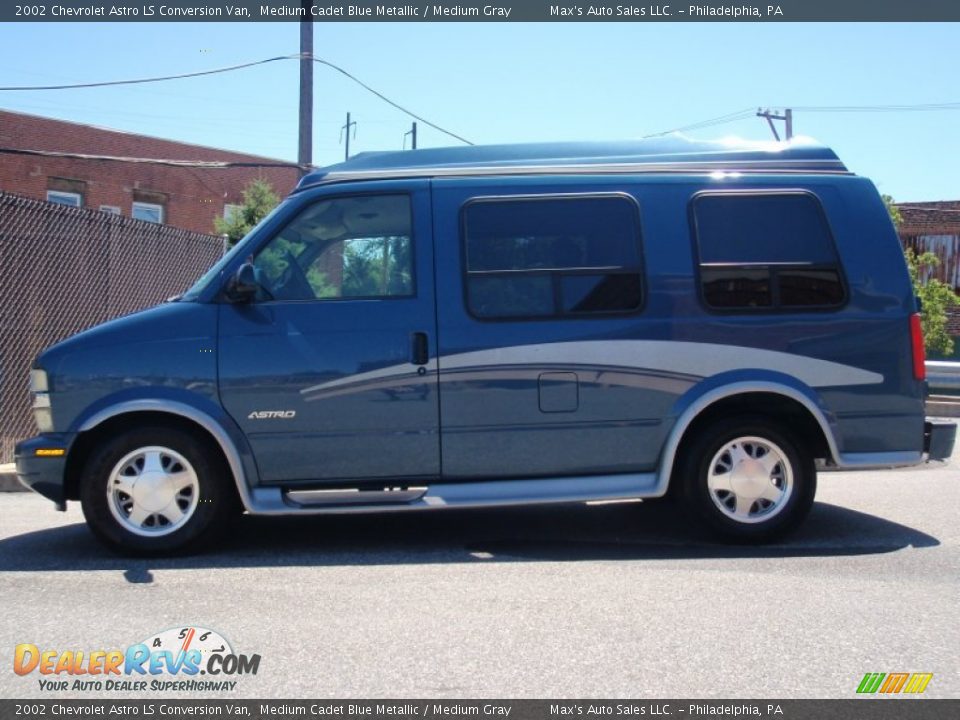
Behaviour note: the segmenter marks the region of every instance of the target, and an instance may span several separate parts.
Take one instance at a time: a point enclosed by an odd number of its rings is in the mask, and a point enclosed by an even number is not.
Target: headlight
[[[42,369],[32,369],[30,372],[30,390],[34,393],[45,393],[49,391],[48,379],[47,372]]]
[[[30,373],[30,389],[33,396],[32,408],[36,425],[41,433],[52,432],[53,426],[48,379],[46,371],[41,369],[32,369]]]

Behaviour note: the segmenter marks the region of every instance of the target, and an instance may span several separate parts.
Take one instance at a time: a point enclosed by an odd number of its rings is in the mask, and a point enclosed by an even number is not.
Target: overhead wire
[[[159,82],[203,76],[229,72],[283,60],[299,58],[300,54],[294,55],[277,56],[256,61],[206,70],[164,76],[97,82],[31,86],[0,86],[0,91],[35,91],[91,88]]]
[[[869,105],[833,106],[813,106],[779,105],[774,107],[788,107],[795,112],[820,113],[852,113],[865,112],[869,113],[902,112],[945,111],[960,110],[960,102],[946,102],[940,103]],[[691,124],[643,136],[645,138],[658,137],[672,133],[690,131],[725,124],[754,116],[756,112],[753,107],[744,109]]]
[[[0,91],[35,91],[80,89],[162,82],[230,72],[284,60],[298,60],[307,59],[335,70],[394,108],[422,123],[436,130],[468,145],[475,144],[462,136],[434,123],[383,94],[343,68],[330,61],[307,54],[298,53],[287,55],[277,56],[255,61],[201,71],[153,77],[108,81],[47,85],[25,86],[0,86]]]
[[[822,112],[826,113],[835,112],[841,113],[848,112],[907,112],[940,111],[960,110],[960,102],[947,102],[941,103],[900,104],[874,105],[832,106],[790,106],[794,111],[811,112]]]
[[[431,121],[386,96],[351,73],[333,62],[307,54],[299,53],[272,57],[213,69],[153,77],[97,82],[26,86],[0,86],[0,91],[29,91],[60,90],[142,84],[198,77],[230,72],[284,60],[300,60],[307,59],[338,72],[399,111],[436,130],[468,145],[475,144],[462,136]],[[831,106],[789,106],[794,111],[818,113],[893,112],[945,111],[960,110],[960,102],[939,103]],[[647,138],[659,137],[667,134],[697,130],[738,121],[755,114],[752,107],[690,124],[643,136]]]
[[[312,57],[313,62],[327,66],[342,74],[390,105],[411,117],[438,131],[456,139],[468,145],[474,145],[471,141],[430,121],[388,98],[384,95],[360,80],[344,69],[328,61],[318,58]]]
[[[756,111],[751,107],[691,124],[643,136],[644,139],[658,137],[674,133],[694,130],[724,124],[746,118]]]

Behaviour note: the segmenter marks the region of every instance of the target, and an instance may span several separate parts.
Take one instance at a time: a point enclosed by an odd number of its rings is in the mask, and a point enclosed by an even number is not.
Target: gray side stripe
[[[760,369],[780,372],[797,378],[812,387],[878,384],[883,382],[882,375],[846,365],[788,353],[739,346],[678,341],[602,340],[506,347],[460,354],[440,359],[441,371],[479,365],[515,364],[606,365],[652,370],[706,377],[734,370]]]
[[[426,368],[430,371],[462,370],[475,367],[561,365],[565,366],[598,365],[682,374],[704,378],[730,371],[755,369],[779,372],[796,378],[812,388],[877,384],[883,383],[883,375],[855,367],[789,353],[739,346],[678,341],[618,340],[596,340],[511,346],[463,353],[442,357],[439,363],[432,359]],[[404,363],[323,383],[301,390],[303,394],[414,372],[415,366]]]

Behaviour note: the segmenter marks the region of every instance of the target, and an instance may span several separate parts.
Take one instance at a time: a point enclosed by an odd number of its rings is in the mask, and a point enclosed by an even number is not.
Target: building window
[[[82,207],[82,195],[79,193],[54,190],[47,190],[47,201],[52,203],[77,207]]]
[[[164,222],[164,207],[158,204],[142,202],[133,202],[131,216],[136,219],[148,222],[160,224]]]
[[[225,204],[224,206],[223,217],[226,222],[232,222],[237,215],[241,210],[242,206],[237,204]]]
[[[639,309],[642,303],[642,279],[638,209],[634,200],[622,195],[479,199],[466,204],[463,212],[468,310],[476,317],[487,319],[543,318],[631,312]]]
[[[48,202],[76,207],[82,207],[84,203],[84,198],[86,194],[86,182],[81,180],[51,176],[47,178],[47,193],[46,197]]]
[[[118,215],[122,213],[121,212],[120,208],[116,206],[104,205],[100,205],[99,210],[106,213]]]

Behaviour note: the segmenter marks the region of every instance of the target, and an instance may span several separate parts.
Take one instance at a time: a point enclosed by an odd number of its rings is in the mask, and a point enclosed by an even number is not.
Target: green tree
[[[922,309],[921,320],[927,351],[947,356],[953,355],[954,349],[954,340],[947,331],[947,314],[950,308],[960,304],[960,299],[949,285],[932,276],[941,262],[934,253],[928,251],[918,255],[913,249],[907,248],[904,253],[915,295],[920,298]],[[883,194],[882,199],[895,226],[899,230],[903,219],[891,196]]]
[[[228,236],[230,245],[234,244],[243,237],[265,216],[279,203],[280,199],[269,183],[261,179],[256,179],[249,183],[243,192],[244,201],[240,208],[228,218],[215,218],[214,222],[215,230],[218,234]]]
[[[950,308],[960,304],[960,299],[949,285],[931,276],[941,262],[936,255],[928,251],[918,255],[911,249],[907,249],[905,254],[908,267],[916,295],[920,298],[922,306],[921,320],[924,334],[926,350],[946,356],[951,356],[954,351],[954,340],[947,331],[947,313]]]
[[[894,200],[891,195],[883,194],[881,197],[885,205],[895,227],[899,230],[902,220],[901,213]]]
[[[409,294],[412,289],[410,246],[409,238],[400,236],[384,236],[386,237],[352,239],[344,243],[343,256],[343,295],[348,296],[388,296]]]

